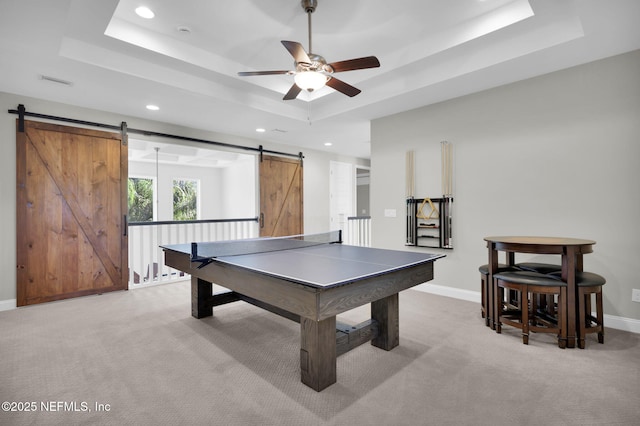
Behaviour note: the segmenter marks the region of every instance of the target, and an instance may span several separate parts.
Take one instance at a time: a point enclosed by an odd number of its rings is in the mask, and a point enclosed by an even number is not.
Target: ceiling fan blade
[[[365,57],[331,63],[329,65],[333,68],[334,72],[340,72],[363,69],[379,67],[380,63],[378,59],[374,56]]]
[[[332,77],[327,81],[326,85],[350,97],[355,96],[361,92],[361,90],[354,87],[342,81],[335,78],[336,77]]]
[[[283,70],[277,70],[273,71],[264,71],[242,72],[238,72],[238,76],[250,76],[269,75],[273,75],[288,74],[292,72],[293,71]]]
[[[295,84],[294,83],[288,92],[287,92],[283,98],[283,100],[292,100],[296,98],[301,91],[302,89]]]
[[[300,43],[292,41],[280,41],[284,46],[294,58],[296,62],[311,63],[312,62],[307,53],[304,49]]]

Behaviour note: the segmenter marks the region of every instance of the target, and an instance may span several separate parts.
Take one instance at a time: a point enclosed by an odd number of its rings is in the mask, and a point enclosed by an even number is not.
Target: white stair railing
[[[163,252],[160,246],[164,245],[197,242],[217,241],[247,238],[255,238],[259,236],[258,218],[249,218],[247,219],[235,219],[157,222],[135,222],[129,223],[128,231],[129,249],[129,289],[139,288],[176,281],[183,280],[188,277],[182,272],[165,265]]]
[[[345,244],[367,247],[371,246],[371,216],[356,216],[354,217],[348,217],[347,222],[345,240]]]

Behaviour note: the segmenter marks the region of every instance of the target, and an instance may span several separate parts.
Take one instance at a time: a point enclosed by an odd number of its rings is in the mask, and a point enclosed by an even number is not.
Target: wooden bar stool
[[[577,301],[578,305],[577,310],[578,314],[578,345],[580,349],[585,349],[585,340],[586,334],[593,333],[598,333],[598,342],[604,344],[603,304],[602,293],[602,287],[606,282],[605,278],[597,274],[589,272],[576,272],[576,284],[578,291]],[[596,316],[592,316],[592,295],[595,295],[596,307]],[[562,273],[554,273],[550,275],[559,278]]]
[[[490,299],[493,293],[492,287],[488,281],[489,269],[489,264],[479,266],[479,271],[481,275],[481,314],[482,318],[485,318],[485,326],[491,326],[491,317],[490,312],[492,304]],[[515,268],[504,264],[498,264],[498,272],[513,270],[517,270]]]
[[[544,274],[561,273],[562,266],[560,265],[536,262],[524,262],[514,265],[518,268],[525,271],[529,271]],[[549,315],[553,315],[555,311],[555,307],[553,301],[553,295],[539,295],[538,305],[540,309],[545,309]]]
[[[567,319],[565,309],[567,290],[567,285],[562,281],[547,275],[528,271],[505,271],[494,275],[495,286],[497,290],[496,301],[499,305],[496,329],[497,333],[501,333],[502,323],[521,329],[523,344],[528,344],[529,332],[555,333],[558,337],[558,345],[561,349],[566,347],[567,337]],[[557,311],[554,318],[542,318],[537,313],[537,305],[535,301],[535,295],[557,295]],[[514,290],[520,294],[520,306],[514,308],[504,303],[504,289]]]

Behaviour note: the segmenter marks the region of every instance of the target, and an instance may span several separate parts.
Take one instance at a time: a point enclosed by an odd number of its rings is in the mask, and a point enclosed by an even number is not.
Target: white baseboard
[[[429,284],[423,284],[414,288],[417,290],[433,294],[454,298],[477,303],[481,303],[481,296],[480,292],[444,286]],[[604,314],[604,323],[606,327],[630,332],[640,334],[640,320]]]
[[[418,290],[433,294],[445,296],[468,301],[473,302],[480,304],[481,302],[481,293],[476,291],[467,290],[437,285],[427,284],[423,284],[415,288]]]
[[[17,300],[15,299],[11,299],[7,300],[0,300],[0,311],[2,311],[16,309],[17,305]]]
[[[620,330],[628,331],[634,333],[640,334],[640,320],[609,315],[605,314],[604,317],[604,322],[605,328],[608,327]]]

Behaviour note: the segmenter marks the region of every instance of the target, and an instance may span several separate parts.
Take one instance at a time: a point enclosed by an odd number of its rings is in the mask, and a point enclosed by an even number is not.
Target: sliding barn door
[[[302,161],[274,156],[263,156],[260,166],[260,236],[268,237],[275,236],[297,235],[303,233],[303,178]]]
[[[34,122],[25,121],[24,131],[17,130],[17,305],[21,306],[127,288],[127,239],[126,235],[127,147],[120,134]]]

